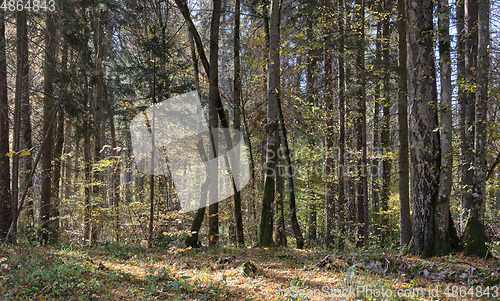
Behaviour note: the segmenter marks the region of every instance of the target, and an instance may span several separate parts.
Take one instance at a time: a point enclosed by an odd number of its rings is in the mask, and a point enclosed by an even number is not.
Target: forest
[[[0,299],[13,300],[351,300],[496,300],[500,293],[500,2],[487,0],[2,0],[0,11]]]

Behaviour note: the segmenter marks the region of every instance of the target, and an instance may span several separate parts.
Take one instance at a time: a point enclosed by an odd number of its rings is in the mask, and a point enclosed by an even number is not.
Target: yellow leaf
[[[15,151],[12,151],[8,153],[7,152],[6,156],[10,157],[15,154]]]
[[[27,150],[23,150],[20,155],[22,158],[22,156],[26,156],[31,155],[31,152]]]

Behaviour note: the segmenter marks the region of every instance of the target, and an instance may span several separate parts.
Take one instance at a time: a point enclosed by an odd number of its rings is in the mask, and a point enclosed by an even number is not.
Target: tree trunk
[[[216,153],[218,136],[217,132],[218,124],[218,117],[217,115],[221,101],[218,89],[218,54],[219,32],[221,12],[221,0],[214,0],[210,31],[210,56],[209,79],[209,103],[208,107],[209,117],[209,128],[211,132],[211,136],[212,146],[209,153],[210,159],[216,158],[219,155]],[[211,174],[206,176],[210,177],[209,196],[209,246],[215,247],[219,239],[219,212],[217,198],[218,200],[218,180],[217,178],[218,164],[217,160],[214,160],[210,169]]]
[[[409,156],[408,133],[408,120],[407,71],[407,51],[406,28],[406,21],[405,0],[398,0],[398,19],[397,23],[398,37],[398,69],[399,77],[398,86],[399,86],[398,97],[399,150],[399,196],[400,210],[399,214],[400,220],[400,247],[404,247],[410,243],[412,236],[412,228],[410,212],[409,170]]]
[[[334,18],[335,15],[330,0],[325,0],[324,5],[325,9],[324,14],[326,19],[324,29],[325,33],[324,42],[325,43],[324,50],[325,97],[325,119],[326,123],[325,132],[325,165],[326,187],[325,197],[326,209],[325,234],[325,242],[327,247],[332,247],[334,242],[335,220],[335,168],[334,135],[335,131],[333,82],[334,80],[332,68],[333,61],[332,57],[333,45],[332,24],[330,18]]]
[[[389,229],[389,220],[388,215],[391,181],[391,170],[390,147],[390,110],[391,106],[390,91],[390,77],[391,63],[389,54],[390,40],[390,20],[392,8],[392,0],[385,0],[384,17],[382,28],[382,58],[384,66],[383,91],[382,120],[381,141],[383,158],[382,163],[382,189],[381,193],[382,225],[382,243],[387,243],[390,237],[391,229]]]
[[[487,125],[488,101],[488,90],[489,70],[490,66],[488,48],[490,38],[489,33],[489,22],[490,0],[479,0],[478,7],[478,20],[479,30],[478,39],[478,61],[477,90],[475,105],[475,127],[474,172],[472,196],[469,213],[463,237],[464,250],[465,254],[483,257],[491,256],[488,251],[485,244],[486,240],[484,221],[484,208],[487,196],[486,191],[486,177],[487,173],[486,154],[487,137],[488,129]]]
[[[381,88],[379,75],[377,72],[375,75],[374,100],[373,127],[373,157],[371,170],[372,172],[372,190],[373,218],[375,238],[376,240],[379,236],[381,227],[380,216],[380,203],[379,205],[381,186],[379,175],[380,138],[380,110]],[[378,20],[377,25],[375,59],[377,63],[382,61],[382,45],[381,41],[382,29],[382,22]],[[378,9],[380,10],[381,5],[380,4]]]
[[[365,45],[364,22],[365,5],[364,0],[356,0],[356,20],[357,24],[355,28],[356,32],[356,46],[357,50],[356,55],[357,80],[356,81],[357,88],[356,101],[357,112],[355,130],[356,128],[356,148],[358,153],[357,168],[358,181],[357,186],[357,236],[356,247],[362,246],[366,243],[368,236],[368,217],[367,181],[367,156],[366,133],[366,110],[365,87],[365,76],[364,49]]]
[[[458,169],[459,193],[461,208],[459,226],[460,232],[463,232],[465,221],[465,216],[463,208],[464,200],[464,189],[467,179],[465,179],[467,171],[464,159],[467,147],[467,143],[465,142],[466,130],[465,116],[466,114],[466,106],[464,102],[466,98],[466,91],[465,82],[466,78],[465,63],[465,39],[466,35],[465,30],[465,4],[464,0],[456,0],[456,18],[457,40],[456,46],[457,60],[457,100],[459,108],[458,113],[459,120],[458,124],[459,132],[459,160]]]
[[[475,107],[474,103],[475,95],[474,88],[475,77],[474,73],[477,66],[477,44],[478,38],[477,29],[478,7],[477,0],[465,0],[464,28],[465,32],[464,38],[465,52],[464,61],[465,59],[465,89],[462,97],[459,98],[459,103],[463,119],[461,123],[462,127],[461,148],[462,171],[461,184],[463,191],[461,200],[462,212],[462,220],[466,221],[469,215],[473,196],[472,193],[474,173],[474,144],[470,141],[474,141],[475,125]]]
[[[414,240],[411,250],[413,254],[420,254],[431,257],[434,253],[435,228],[435,206],[438,196],[440,165],[440,148],[438,128],[437,106],[437,96],[435,76],[435,67],[433,51],[433,32],[428,29],[433,28],[433,0],[422,1],[412,0],[407,0],[408,36],[408,93],[410,108],[410,126],[412,130],[410,135],[412,171],[413,227]]]
[[[241,80],[240,53],[240,0],[236,0],[234,17],[235,15],[234,34],[234,94],[233,98],[234,108],[234,117],[233,128],[240,131],[241,127],[241,114],[240,110],[242,84]],[[234,209],[236,229],[236,238],[238,246],[244,246],[244,239],[242,215],[241,202],[241,194],[239,190],[234,190]],[[236,170],[232,172],[238,176],[239,172]],[[235,161],[240,162],[239,155]]]
[[[20,150],[27,151],[20,158],[21,172],[22,178],[19,187],[23,190],[32,188],[33,184],[29,176],[31,170],[33,166],[32,145],[31,107],[29,97],[29,61],[27,17],[26,11],[18,11],[16,14],[17,40],[17,65],[16,88],[15,97],[19,97],[21,102],[20,139]],[[28,198],[28,224],[34,225],[34,218],[33,197]]]
[[[12,212],[10,190],[10,166],[9,158],[7,155],[9,152],[9,118],[8,116],[9,106],[7,94],[6,45],[5,34],[4,11],[0,11],[0,242],[2,242],[7,234],[12,221]]]
[[[337,230],[339,234],[338,245],[338,249],[343,249],[344,245],[345,227],[345,174],[346,170],[345,161],[345,116],[346,112],[345,107],[345,81],[344,58],[345,49],[344,48],[344,0],[338,1],[339,23],[339,31],[338,50],[339,52],[337,60],[339,73],[338,82],[338,88],[339,94],[338,98],[339,116],[339,157],[338,180],[338,195],[336,209],[338,223],[337,224]]]
[[[265,177],[262,207],[259,229],[258,245],[262,247],[268,247],[274,245],[272,234],[273,232],[273,215],[272,204],[274,200],[275,188],[275,173],[277,157],[278,137],[279,101],[280,79],[280,56],[279,52],[280,30],[280,2],[277,0],[271,0],[269,39],[269,61],[267,81],[267,134]]]
[[[445,0],[438,1],[438,19],[440,79],[441,86],[440,109],[440,113],[441,129],[440,133],[441,151],[441,167],[439,185],[439,195],[436,206],[435,249],[435,254],[445,254],[451,252],[451,245],[449,224],[450,198],[453,180],[452,175],[453,162],[452,135],[453,130],[452,125],[452,90],[451,73],[452,71],[451,64],[449,26],[449,21],[450,15],[448,2]]]
[[[55,118],[54,113],[54,85],[57,60],[57,51],[58,43],[56,35],[57,27],[54,14],[46,13],[46,31],[45,38],[46,40],[44,74],[44,90],[43,113],[43,132],[45,135],[45,140],[42,145],[41,166],[41,189],[40,210],[41,230],[39,236],[41,243],[45,244],[53,234],[53,229],[50,229],[50,221],[52,210],[52,206],[51,199],[52,195],[51,182],[52,169],[53,147],[53,137],[52,118]]]
[[[288,189],[288,194],[290,210],[290,217],[292,228],[296,241],[296,245],[298,249],[302,249],[304,246],[304,240],[300,226],[297,216],[296,200],[295,195],[294,168],[292,164],[287,132],[285,127],[284,118],[282,110],[281,104],[282,103],[278,102],[279,117],[280,125],[281,140],[283,144],[283,152],[285,163],[285,168],[286,178]]]

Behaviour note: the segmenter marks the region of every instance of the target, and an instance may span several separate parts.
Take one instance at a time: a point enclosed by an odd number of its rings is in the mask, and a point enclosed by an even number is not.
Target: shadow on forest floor
[[[357,250],[343,253],[329,253],[324,250],[299,250],[282,248],[266,249],[225,248],[215,249],[146,248],[107,244],[93,247],[66,246],[56,247],[45,247],[26,245],[0,248],[0,299],[31,300],[269,300],[500,300],[500,261],[496,258],[487,260],[467,258],[459,254],[429,259],[378,252]]]

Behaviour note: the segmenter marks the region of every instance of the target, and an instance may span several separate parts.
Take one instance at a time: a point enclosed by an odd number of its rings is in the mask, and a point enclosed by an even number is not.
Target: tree
[[[484,225],[484,206],[486,199],[487,164],[486,159],[487,129],[488,93],[489,69],[490,67],[488,49],[489,41],[489,17],[490,5],[489,0],[478,0],[478,55],[477,92],[475,102],[475,122],[474,145],[474,172],[472,192],[472,197],[463,236],[464,250],[466,254],[484,257],[489,254],[485,244],[486,240]]]
[[[46,28],[45,37],[46,43],[45,54],[44,77],[44,90],[43,113],[43,131],[45,138],[42,145],[41,168],[41,189],[40,208],[41,230],[39,236],[40,241],[44,244],[48,243],[49,237],[52,231],[49,227],[53,204],[51,203],[52,193],[51,183],[53,150],[53,129],[52,125],[55,118],[54,109],[54,94],[55,68],[57,64],[57,49],[58,45],[56,33],[57,30],[55,16],[53,13],[47,13],[45,17]]]
[[[240,108],[241,100],[241,93],[242,85],[241,78],[240,55],[240,11],[241,7],[240,0],[235,0],[235,10],[234,17],[235,15],[234,34],[234,94],[233,98],[234,108],[234,115],[233,128],[239,131],[241,127],[241,120],[240,116],[241,112]],[[241,194],[239,190],[236,190],[234,196],[234,210],[236,226],[236,238],[239,246],[244,246],[244,239],[242,215],[241,208]],[[233,173],[238,174],[238,169]],[[236,158],[237,163],[240,159]]]
[[[4,11],[0,11],[0,242],[4,239],[8,231],[12,221],[12,213],[10,201],[10,171],[9,156],[6,155],[9,153],[9,119],[8,114],[9,108],[7,94],[7,73],[6,50]]]
[[[435,248],[444,254],[451,251],[451,243],[449,227],[450,222],[449,218],[450,204],[450,197],[452,188],[453,178],[452,170],[453,166],[453,161],[452,136],[453,132],[452,119],[452,101],[451,62],[450,48],[449,21],[450,15],[448,2],[445,0],[438,1],[438,24],[439,46],[439,59],[441,91],[440,96],[440,117],[441,167],[439,183],[439,195],[436,206],[436,225],[439,225],[435,228],[436,242],[444,244]]]
[[[410,109],[409,127],[411,131],[409,136],[411,148],[412,190],[413,212],[413,243],[411,250],[413,254],[421,254],[425,256],[433,256],[434,252],[435,233],[434,229],[435,221],[435,206],[438,195],[440,163],[440,146],[438,129],[437,104],[437,96],[435,76],[435,67],[433,51],[433,0],[422,1],[412,0],[407,0],[408,40],[408,100]]]
[[[368,218],[367,173],[367,156],[366,133],[366,95],[365,91],[366,77],[364,57],[365,51],[365,28],[364,24],[365,20],[365,5],[364,0],[356,0],[355,10],[356,12],[356,24],[355,28],[356,42],[356,70],[357,74],[356,78],[356,122],[355,126],[356,142],[356,149],[358,154],[357,167],[357,174],[358,182],[356,187],[357,191],[357,225],[356,246],[362,246],[366,243],[368,236]]]
[[[389,49],[390,31],[390,19],[392,8],[392,1],[386,0],[384,4],[384,17],[382,27],[382,58],[384,66],[383,89],[382,120],[381,141],[383,154],[382,167],[382,181],[381,204],[383,214],[382,223],[382,242],[386,242],[389,236],[389,231],[388,227],[389,221],[388,214],[391,183],[391,170],[390,147],[390,110],[391,106],[390,91],[390,74],[391,66]]]
[[[410,243],[412,236],[412,229],[410,213],[409,176],[409,157],[408,134],[408,113],[407,109],[408,105],[407,92],[407,51],[406,28],[406,19],[405,0],[398,0],[397,8],[398,12],[397,31],[398,29],[398,71],[399,75],[398,88],[398,107],[399,141],[399,193],[400,211],[399,215],[400,219],[400,247],[404,247]]]
[[[267,122],[266,126],[267,132],[266,157],[265,168],[265,177],[261,216],[259,228],[258,245],[262,247],[268,247],[274,244],[272,236],[273,230],[273,215],[272,204],[274,200],[275,188],[275,178],[278,142],[279,95],[280,87],[280,56],[279,52],[280,30],[280,2],[277,0],[271,0],[269,36],[269,61],[267,81]]]
[[[218,87],[218,53],[219,49],[218,45],[219,41],[219,32],[221,12],[221,0],[214,0],[210,30],[210,56],[209,79],[209,103],[208,107],[209,117],[209,128],[211,132],[211,141],[212,146],[209,153],[210,154],[209,158],[212,159],[217,157],[216,149],[218,137],[218,133],[217,130],[219,121],[218,119],[219,103],[221,103]],[[217,175],[215,174],[218,169],[218,164],[216,160],[213,160],[214,164],[209,170],[213,173],[209,176],[211,180],[209,195],[211,205],[209,205],[209,245],[214,247],[217,243],[219,238],[219,211],[217,199],[218,193],[218,182]]]

